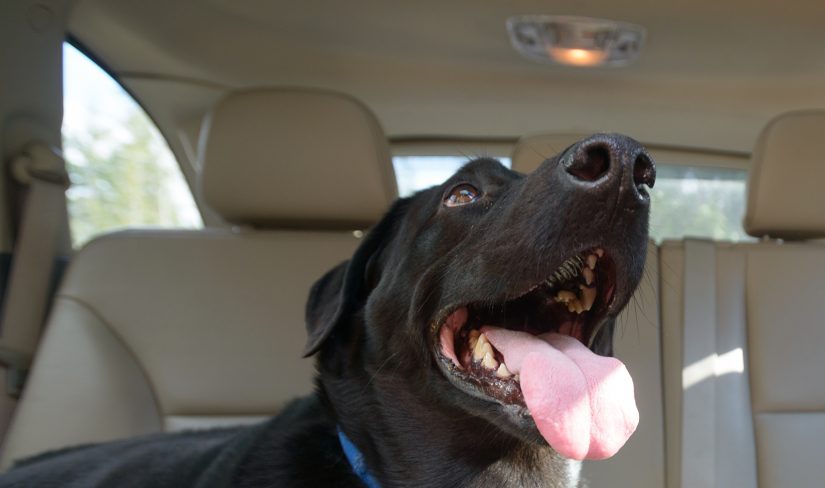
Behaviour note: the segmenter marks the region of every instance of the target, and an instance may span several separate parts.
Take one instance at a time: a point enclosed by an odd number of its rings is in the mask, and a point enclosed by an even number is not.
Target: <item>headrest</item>
[[[279,89],[260,89],[233,93],[220,100],[206,118],[200,139],[200,154],[202,167],[201,188],[205,202],[228,222],[241,225],[328,228],[365,228],[377,221],[397,195],[388,142],[375,116],[360,102],[346,95],[320,90],[283,88]]]
[[[825,109],[785,113],[775,118],[763,129],[754,148],[747,189],[747,207],[744,226],[747,233],[756,237],[768,236],[786,239],[817,238],[825,236],[825,192],[823,186],[825,179]]]
[[[513,149],[511,158],[512,164],[512,169],[524,173],[528,173],[534,170],[545,160],[556,155],[576,142],[585,138],[587,134],[535,134],[520,138]]]

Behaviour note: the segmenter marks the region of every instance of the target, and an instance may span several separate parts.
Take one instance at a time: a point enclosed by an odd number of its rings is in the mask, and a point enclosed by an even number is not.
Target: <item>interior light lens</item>
[[[512,44],[521,54],[531,59],[541,62],[577,66],[619,66],[628,64],[638,57],[645,39],[645,29],[637,25],[605,19],[542,15],[529,15],[508,18],[507,26]]]

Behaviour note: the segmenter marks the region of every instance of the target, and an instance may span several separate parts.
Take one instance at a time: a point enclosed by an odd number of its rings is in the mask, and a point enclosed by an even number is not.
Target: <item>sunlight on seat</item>
[[[744,372],[744,356],[742,348],[737,348],[722,354],[713,354],[691,364],[683,369],[683,389],[687,389],[707,379],[734,373],[740,374]]]

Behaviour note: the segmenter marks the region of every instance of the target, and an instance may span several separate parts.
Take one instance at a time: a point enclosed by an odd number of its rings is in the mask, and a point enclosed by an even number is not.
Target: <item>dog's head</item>
[[[655,166],[643,146],[624,136],[600,134],[573,145],[526,176],[510,170],[490,158],[471,161],[445,183],[400,200],[370,232],[351,260],[330,271],[314,285],[307,307],[308,355],[320,351],[321,383],[343,395],[362,395],[365,390],[413,399],[437,416],[438,411],[462,412],[487,421],[522,442],[548,443],[570,457],[587,457],[587,446],[568,449],[544,430],[552,424],[576,430],[585,419],[562,420],[553,418],[594,395],[610,396],[617,385],[595,391],[588,383],[611,378],[613,363],[581,366],[594,357],[611,356],[614,319],[628,302],[641,277],[646,254],[649,199],[646,189],[655,183]],[[334,397],[332,403],[358,401]]]

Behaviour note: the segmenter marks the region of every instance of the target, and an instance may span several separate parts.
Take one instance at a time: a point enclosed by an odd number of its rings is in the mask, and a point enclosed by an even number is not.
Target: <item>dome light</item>
[[[521,54],[530,59],[547,63],[577,66],[623,66],[637,59],[645,39],[645,29],[637,25],[605,19],[542,15],[513,16],[507,20],[507,26],[512,44]]]

